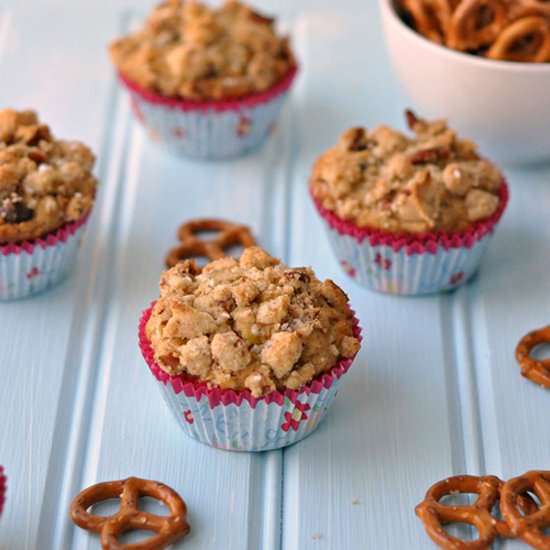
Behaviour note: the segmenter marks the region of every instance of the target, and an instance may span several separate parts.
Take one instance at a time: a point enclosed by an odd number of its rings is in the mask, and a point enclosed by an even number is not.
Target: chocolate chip
[[[6,223],[11,224],[15,224],[24,222],[32,219],[34,215],[34,211],[21,202],[17,202],[15,203],[11,203],[6,206],[0,206],[0,216]]]

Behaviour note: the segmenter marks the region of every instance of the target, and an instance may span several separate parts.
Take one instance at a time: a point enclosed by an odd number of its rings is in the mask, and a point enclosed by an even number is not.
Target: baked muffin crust
[[[0,110],[0,243],[16,242],[41,237],[57,229],[67,222],[77,221],[89,212],[93,203],[97,181],[91,173],[95,160],[91,151],[84,145],[75,141],[58,140],[53,137],[48,126],[40,122],[34,111]]]
[[[233,0],[228,1],[218,8],[211,8],[197,1],[167,0],[155,8],[140,31],[116,41],[111,46],[111,55],[115,64],[123,75],[141,87],[168,97],[176,97],[198,100],[236,98],[267,90],[285,77],[296,64],[286,36],[277,36],[274,27],[274,20],[257,13],[245,5]]]
[[[420,233],[431,231],[453,232],[463,230],[472,224],[492,215],[498,208],[503,177],[499,170],[488,161],[480,158],[473,142],[458,137],[455,131],[449,128],[445,120],[425,121],[407,111],[408,124],[415,136],[411,137],[382,125],[370,132],[363,128],[352,128],[343,134],[338,145],[325,152],[315,163],[310,183],[312,194],[326,208],[342,219],[349,221],[360,227],[367,227],[395,232]]]
[[[171,375],[184,374],[220,388],[240,390],[249,389],[256,398],[276,390],[297,389],[336,365],[339,360],[354,356],[359,348],[359,342],[353,333],[353,319],[345,293],[330,280],[320,281],[310,268],[289,268],[256,246],[244,250],[239,261],[228,257],[211,262],[200,271],[192,260],[183,262],[163,273],[160,283],[160,297],[155,304],[146,328],[146,334],[151,343],[158,366]]]

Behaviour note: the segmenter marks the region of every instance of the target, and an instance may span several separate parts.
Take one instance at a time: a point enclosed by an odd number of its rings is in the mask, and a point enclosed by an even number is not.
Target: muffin
[[[318,211],[325,222],[329,238],[337,257],[346,273],[362,284],[375,290],[397,294],[429,294],[451,289],[465,282],[477,271],[494,229],[506,206],[508,199],[508,188],[500,171],[490,162],[480,157],[473,142],[458,137],[445,120],[426,121],[407,111],[407,122],[415,136],[411,137],[382,125],[370,132],[363,128],[353,128],[343,134],[338,145],[328,150],[316,161],[310,181],[310,191]]]
[[[228,257],[214,261],[199,269],[194,261],[187,260],[166,271],[160,279],[160,298],[143,315],[140,326],[140,346],[145,359],[177,421],[187,434],[204,443],[223,449],[257,451],[278,448],[291,444],[309,435],[323,418],[340,384],[341,377],[349,368],[360,346],[360,331],[344,292],[330,280],[321,282],[310,268],[290,268],[257,247],[246,248],[239,261]]]
[[[95,161],[91,151],[82,143],[55,139],[47,125],[41,122],[34,111],[0,110],[0,299],[22,298],[43,290],[62,280],[74,263],[83,228],[94,202],[97,182],[91,172]]]
[[[225,158],[239,155],[259,145],[273,128],[297,69],[288,37],[276,34],[274,19],[260,14],[243,4],[231,0],[216,9],[194,1],[168,0],[155,8],[140,31],[115,41],[109,50],[122,83],[130,93],[135,114],[147,129],[149,136],[175,152],[199,158]]]

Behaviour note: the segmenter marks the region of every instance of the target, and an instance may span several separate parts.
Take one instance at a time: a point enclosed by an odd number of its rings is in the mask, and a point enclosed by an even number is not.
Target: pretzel
[[[100,534],[102,550],[162,550],[188,533],[190,529],[186,517],[187,510],[184,502],[174,490],[159,482],[131,477],[125,480],[105,482],[94,485],[81,492],[71,503],[70,512],[72,521],[81,528]],[[141,496],[151,497],[165,503],[171,513],[167,516],[156,515],[138,510],[138,501]],[[120,509],[116,514],[109,516],[99,516],[91,514],[87,511],[90,507],[102,501],[120,497]],[[156,535],[139,543],[129,544],[122,544],[118,542],[119,535],[132,530],[145,530],[157,533]]]
[[[530,471],[505,483],[502,491],[500,505],[502,515],[510,526],[514,534],[528,544],[537,549],[546,550],[550,549],[550,535],[545,535],[543,530],[550,527],[550,471]],[[517,496],[526,492],[534,493],[541,502],[536,512],[524,514],[517,507]]]
[[[416,30],[427,38],[438,43],[443,43],[451,18],[451,6],[447,0],[402,0],[402,4],[405,10],[409,13],[413,20]]]
[[[521,368],[521,374],[525,377],[538,384],[550,389],[550,359],[537,360],[532,357],[531,353],[536,346],[546,343],[550,343],[550,325],[543,328],[529,332],[521,339],[516,348],[516,359]]]
[[[182,224],[178,230],[178,237],[181,243],[170,250],[165,259],[166,266],[169,268],[186,259],[200,257],[215,260],[224,257],[226,249],[234,245],[240,245],[244,247],[254,246],[256,242],[248,227],[217,219],[196,219]],[[195,235],[202,231],[215,231],[219,233],[213,240],[202,240]]]
[[[547,17],[550,17],[550,2],[543,0],[517,0],[509,5],[509,17],[511,21],[515,20],[528,15],[539,15]]]
[[[550,26],[547,18],[542,16],[532,15],[518,19],[505,28],[487,52],[487,57],[491,59],[524,62],[544,62],[550,60]]]
[[[462,0],[453,13],[450,22],[446,45],[451,48],[463,51],[470,50],[475,50],[492,43],[504,28],[508,19],[506,5],[500,0]]]
[[[448,478],[433,485],[427,492],[424,500],[415,509],[416,513],[423,523],[426,531],[434,543],[445,549],[458,550],[483,550],[489,548],[497,536],[512,538],[512,533],[506,522],[496,519],[491,513],[496,503],[499,499],[503,483],[500,479],[494,476],[478,476],[462,475]],[[479,531],[479,538],[471,541],[462,540],[452,536],[443,529],[442,525],[457,522],[472,525]],[[457,493],[478,493],[478,497],[472,505],[450,506],[439,504],[444,496]],[[536,505],[521,490],[514,500],[522,510],[530,513],[536,509]]]

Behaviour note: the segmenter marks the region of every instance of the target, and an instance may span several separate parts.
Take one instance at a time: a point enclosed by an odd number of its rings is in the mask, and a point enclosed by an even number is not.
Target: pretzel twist
[[[500,496],[504,483],[495,476],[479,476],[462,475],[448,478],[436,483],[427,491],[424,501],[417,506],[415,511],[423,523],[426,531],[434,543],[445,549],[456,550],[486,550],[498,536],[509,538],[514,536],[507,523],[494,517],[492,511]],[[452,536],[443,529],[443,525],[449,523],[464,523],[475,526],[479,533],[479,538],[475,540],[462,540]],[[446,496],[458,493],[475,493],[479,495],[473,505],[448,506],[440,503],[441,499]],[[524,513],[533,513],[536,509],[536,504],[521,490],[515,497],[514,501]]]
[[[166,485],[158,482],[131,477],[125,480],[105,482],[94,485],[82,491],[71,503],[70,512],[72,521],[81,528],[100,534],[102,550],[162,550],[188,533],[190,529],[186,517],[187,511],[185,503],[175,491]],[[144,496],[151,497],[164,503],[171,513],[167,516],[160,516],[138,510],[139,498]],[[87,511],[90,507],[102,501],[115,498],[120,498],[120,510],[112,516],[96,516]],[[129,530],[142,530],[153,531],[155,535],[141,542],[132,544],[121,544],[118,537]]]
[[[244,247],[254,246],[256,242],[249,228],[245,226],[218,219],[196,219],[182,224],[178,230],[178,237],[181,243],[170,250],[165,259],[166,266],[169,268],[186,259],[203,257],[212,261],[226,256],[226,249],[237,244]],[[203,231],[214,231],[218,233],[213,240],[201,240],[196,234]]]
[[[533,547],[540,550],[548,550],[550,546],[550,535],[545,535],[543,531],[550,527],[550,471],[530,471],[505,483],[502,492],[500,504],[502,515],[510,526],[514,534]],[[541,504],[535,512],[525,514],[517,507],[517,496],[528,492],[534,493]]]
[[[550,61],[550,27],[548,18],[538,15],[531,15],[516,20],[504,29],[487,52],[487,57],[492,59],[525,62],[541,62]]]
[[[413,19],[416,30],[429,39],[440,44],[444,42],[451,19],[451,6],[447,0],[402,0],[403,6]]]
[[[509,20],[513,21],[522,17],[530,15],[538,15],[550,18],[550,2],[543,0],[517,0],[510,4]]]
[[[450,22],[446,45],[452,48],[463,51],[470,50],[475,50],[492,43],[503,30],[508,20],[506,5],[500,0],[462,0],[453,13]]]
[[[532,357],[532,352],[535,347],[541,344],[550,343],[550,324],[546,327],[536,330],[530,332],[523,337],[518,344],[516,350],[516,359],[520,366],[522,375],[534,382],[549,389],[550,389],[550,358],[546,359],[538,360]]]

